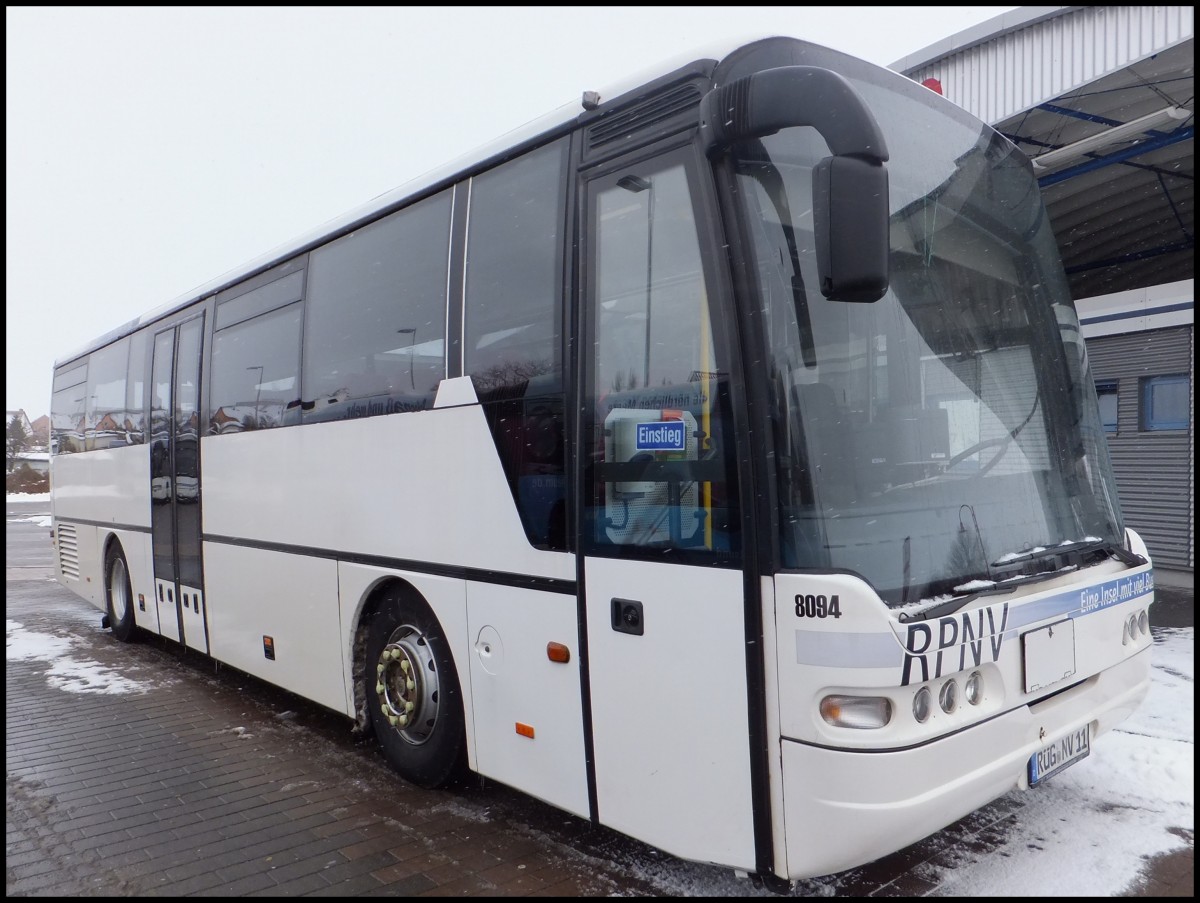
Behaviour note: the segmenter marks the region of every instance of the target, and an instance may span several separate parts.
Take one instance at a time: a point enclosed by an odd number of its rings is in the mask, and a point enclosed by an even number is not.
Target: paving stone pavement
[[[271,716],[259,701],[242,699],[237,683],[186,673],[145,693],[89,696],[86,705],[47,705],[45,662],[9,662],[6,671],[6,874],[8,895],[296,895],[319,894],[590,896],[627,892],[651,894],[653,889],[623,876],[621,885],[577,855],[555,855],[535,832],[502,816],[485,820],[447,795],[399,784],[388,797],[375,792],[384,764],[347,736],[338,741],[326,733],[332,725],[298,723],[288,711]],[[160,667],[159,650],[113,648],[112,653],[141,655]]]

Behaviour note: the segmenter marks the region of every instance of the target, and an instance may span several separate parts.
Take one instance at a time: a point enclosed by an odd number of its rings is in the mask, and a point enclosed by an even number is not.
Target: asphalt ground
[[[394,776],[371,741],[357,739],[340,716],[155,637],[123,645],[99,627],[99,612],[52,580],[47,529],[13,516],[37,513],[35,505],[10,506],[6,537],[6,618],[73,645],[65,666],[47,673],[45,660],[6,661],[6,890],[8,896],[602,896],[765,895],[765,891],[723,869],[688,871],[692,885],[662,879],[676,859],[478,777],[446,791],[421,791]],[[926,896],[940,893],[936,875],[963,851],[984,852],[1014,831],[1022,806],[1010,795],[909,848],[847,874],[837,885],[837,896]],[[1194,896],[1193,835],[1185,831],[1186,849],[1147,861],[1130,886],[1113,892],[1126,896]],[[1194,625],[1192,588],[1160,587],[1151,623],[1173,627]],[[97,679],[125,692],[70,694],[70,682]],[[795,895],[829,894],[829,884],[800,884]],[[70,659],[87,659],[88,673],[71,673]]]

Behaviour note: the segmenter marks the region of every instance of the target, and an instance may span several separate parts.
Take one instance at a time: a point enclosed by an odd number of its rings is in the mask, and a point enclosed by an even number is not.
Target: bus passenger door
[[[156,599],[161,634],[203,652],[208,652],[202,585],[199,444],[199,397],[203,315],[156,334],[153,354],[151,424],[151,525]]]
[[[746,623],[731,390],[731,318],[716,276],[721,242],[695,213],[712,187],[702,180],[700,160],[689,147],[604,168],[586,184],[585,341],[579,345],[594,357],[583,362],[584,418],[580,435],[583,474],[582,551],[597,814],[600,822],[687,859],[755,867],[746,664]]]

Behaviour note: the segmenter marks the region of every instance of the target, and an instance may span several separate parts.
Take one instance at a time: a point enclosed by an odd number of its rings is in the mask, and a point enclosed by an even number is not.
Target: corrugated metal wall
[[[1088,6],[1073,8],[1005,34],[905,72],[918,83],[932,76],[941,80],[948,99],[993,125],[1175,44],[1194,35],[1194,6]]]
[[[1145,540],[1156,566],[1176,570],[1194,570],[1194,508],[1193,446],[1194,416],[1188,430],[1141,431],[1140,426],[1141,393],[1140,382],[1143,377],[1182,374],[1194,378],[1193,327],[1182,327],[1090,338],[1086,345],[1093,379],[1118,382],[1118,432],[1107,434],[1125,523]],[[1194,382],[1191,402],[1194,411]]]

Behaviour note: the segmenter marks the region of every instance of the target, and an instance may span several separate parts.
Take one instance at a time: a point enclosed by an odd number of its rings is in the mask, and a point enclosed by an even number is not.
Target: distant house
[[[50,425],[50,419],[48,415],[43,415],[32,421],[32,434],[36,445],[43,448],[48,447],[49,443]]]

